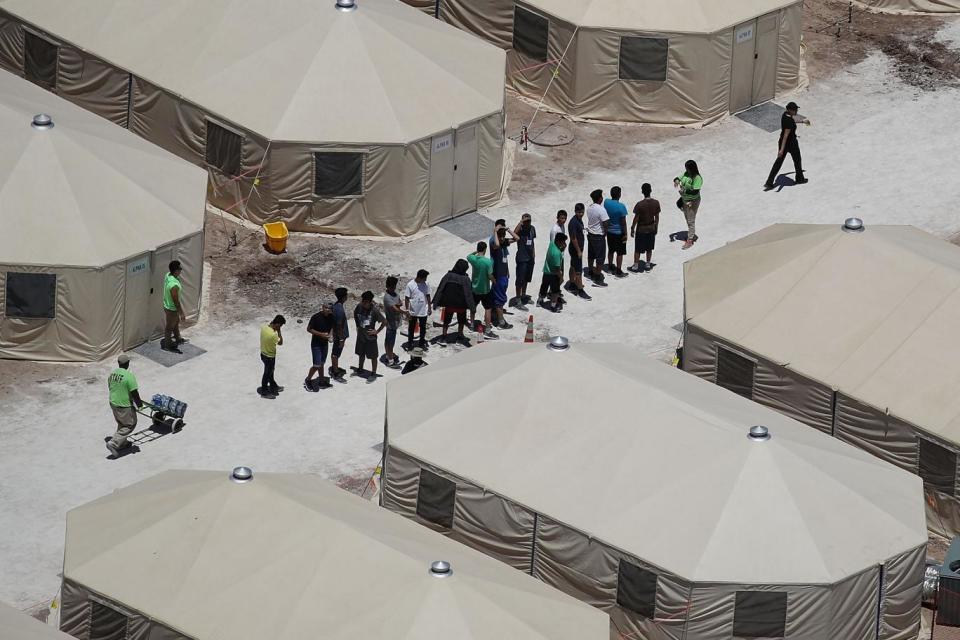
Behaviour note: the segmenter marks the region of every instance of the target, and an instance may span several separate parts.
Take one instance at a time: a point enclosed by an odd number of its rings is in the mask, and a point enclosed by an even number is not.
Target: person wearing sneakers
[[[527,310],[526,304],[530,302],[530,298],[527,294],[527,287],[532,280],[533,276],[535,260],[535,240],[537,236],[536,230],[532,223],[531,214],[525,213],[515,228],[513,234],[517,237],[515,287],[516,296],[510,300],[509,305],[523,311]]]
[[[133,431],[137,424],[137,408],[144,406],[138,391],[138,384],[135,376],[129,369],[130,357],[122,353],[118,358],[118,367],[112,371],[108,378],[109,403],[117,426],[115,434],[105,443],[111,458],[116,458],[120,450],[129,446],[128,437]]]
[[[261,386],[257,389],[262,398],[272,399],[285,389],[276,383],[274,376],[276,364],[277,347],[283,345],[282,326],[286,323],[283,315],[276,315],[272,322],[263,326],[260,332],[260,352],[263,365],[263,372],[261,380]]]
[[[398,283],[398,278],[390,275],[386,280],[383,298],[383,308],[386,321],[386,330],[384,344],[384,354],[380,356],[380,362],[391,368],[399,368],[400,358],[395,354],[394,349],[396,338],[403,312],[401,300],[396,290]]]
[[[701,191],[703,184],[703,179],[700,173],[696,161],[688,160],[685,164],[684,173],[674,179],[674,186],[680,194],[680,202],[688,228],[687,239],[681,249],[687,250],[697,241],[696,228],[696,218],[701,202]]]
[[[467,309],[475,309],[476,305],[473,295],[472,280],[467,274],[469,264],[467,260],[461,258],[457,260],[453,268],[444,275],[436,289],[433,301],[436,306],[442,308],[442,333],[438,342],[443,346],[449,342],[448,331],[452,319],[455,314],[458,320],[458,331],[453,341],[463,343],[466,339],[464,334],[467,318]]]
[[[802,159],[796,131],[798,123],[811,124],[810,120],[798,114],[798,105],[791,101],[786,106],[781,118],[781,130],[778,142],[778,155],[764,185],[764,191],[775,189],[775,182],[787,154],[789,153],[794,163],[796,184],[803,184],[807,183],[802,166]]]
[[[634,265],[628,268],[632,272],[639,273],[652,270],[654,265],[651,261],[655,243],[661,209],[659,201],[651,197],[653,187],[648,183],[644,183],[641,188],[643,200],[637,202],[633,210],[634,216],[631,228],[631,235],[635,240]],[[645,262],[640,259],[645,254]]]
[[[583,219],[586,211],[583,203],[577,203],[574,208],[574,216],[568,224],[568,239],[570,258],[569,279],[565,286],[566,290],[586,300],[593,299],[585,291],[582,278],[583,270],[584,238],[584,226]]]
[[[567,235],[562,233],[558,233],[548,247],[544,265],[541,285],[538,300],[538,306],[542,306],[555,313],[559,312],[562,306],[560,301],[561,283],[563,279],[563,252],[566,247]],[[544,300],[549,295],[549,301],[544,304]]]
[[[426,281],[429,273],[426,269],[419,269],[415,278],[409,281],[404,291],[404,307],[408,315],[408,341],[405,348],[409,350],[413,348],[417,325],[420,329],[419,342],[419,347],[426,349],[427,319],[432,313],[431,291]]]
[[[471,309],[471,325],[476,331],[476,305],[481,304],[484,314],[483,325],[485,337],[491,339],[498,338],[492,331],[491,320],[491,313],[493,306],[491,290],[493,279],[493,261],[486,256],[487,242],[479,241],[476,247],[476,251],[468,256],[467,260],[471,267],[471,287],[475,304]]]
[[[329,376],[341,382],[347,371],[339,367],[339,359],[342,354],[346,341],[350,334],[348,322],[344,304],[348,296],[348,290],[344,287],[340,287],[335,290],[335,300],[332,309],[334,323],[333,334],[333,343],[331,347],[331,365],[329,369]]]
[[[374,303],[374,295],[372,291],[366,291],[361,294],[361,299],[354,311],[354,319],[356,324],[357,334],[355,348],[355,354],[359,358],[357,370],[363,372],[365,359],[369,359],[372,375],[366,378],[368,383],[374,382],[376,378],[378,359],[378,335],[386,325],[386,319]]]
[[[594,286],[603,287],[608,286],[604,281],[602,269],[606,252],[605,236],[609,225],[609,216],[603,206],[603,190],[597,189],[590,194],[592,204],[586,210],[587,228],[587,245],[589,276],[594,281]]]
[[[613,186],[610,191],[610,197],[603,202],[603,206],[609,218],[607,229],[607,243],[608,247],[607,264],[609,272],[617,277],[621,278],[627,275],[622,269],[623,257],[626,253],[627,221],[628,212],[625,206],[620,200],[622,192],[620,186]]]
[[[322,388],[330,387],[330,379],[324,376],[324,368],[328,353],[330,339],[333,332],[334,321],[332,309],[328,304],[322,304],[319,311],[310,318],[307,327],[307,331],[311,336],[311,349],[312,365],[304,382],[304,388],[308,391],[317,391]],[[318,374],[318,380],[314,383],[313,378],[314,374]]]
[[[498,219],[494,225],[494,232],[489,241],[489,247],[494,266],[493,271],[494,278],[492,291],[493,303],[493,322],[496,327],[502,329],[510,329],[513,325],[507,323],[504,317],[504,307],[507,303],[507,294],[509,282],[509,245],[519,240],[512,230],[507,228],[504,219]],[[507,237],[508,233],[511,237]]]
[[[163,305],[165,322],[164,337],[161,341],[161,349],[176,353],[182,353],[178,346],[186,341],[181,338],[179,327],[181,322],[185,320],[185,314],[180,296],[182,288],[180,277],[182,273],[182,264],[177,260],[172,260],[168,266],[168,272],[164,278],[163,291]]]

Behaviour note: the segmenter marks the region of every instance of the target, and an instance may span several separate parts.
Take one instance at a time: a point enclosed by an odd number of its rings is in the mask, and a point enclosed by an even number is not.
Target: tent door
[[[730,98],[730,112],[735,113],[750,107],[752,103],[753,91],[754,67],[756,51],[756,41],[757,19],[735,26],[733,36],[733,47]]]
[[[165,322],[163,308],[163,286],[165,277],[168,272],[170,262],[176,258],[174,247],[168,246],[155,250],[151,276],[150,297],[148,308],[149,319],[148,324],[151,339],[162,335]]]
[[[152,327],[149,316],[151,309],[150,299],[151,273],[151,265],[150,254],[147,253],[128,260],[126,264],[123,329],[123,349],[130,349],[144,342],[150,338]]]
[[[776,86],[776,73],[778,57],[779,13],[771,13],[758,19],[755,38],[756,46],[753,74],[753,86],[752,105],[760,104],[774,98]]]
[[[451,130],[446,133],[432,137],[431,143],[430,168],[430,192],[428,221],[430,226],[453,217],[453,191],[455,156],[455,132]]]
[[[460,127],[457,131],[455,137],[454,184],[454,213],[457,215],[477,210],[478,177],[478,160],[477,125],[475,124]]]

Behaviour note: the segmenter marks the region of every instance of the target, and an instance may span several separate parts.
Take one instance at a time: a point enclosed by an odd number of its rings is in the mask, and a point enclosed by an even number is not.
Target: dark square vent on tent
[[[20,273],[8,272],[6,276],[5,299],[5,316],[9,318],[36,318],[51,319],[56,317],[56,300],[57,278],[56,274],[32,273]]]
[[[242,149],[243,137],[236,133],[208,120],[206,124],[206,139],[205,158],[208,165],[218,169],[227,176],[233,177],[241,174],[242,158]]]
[[[127,616],[108,606],[96,601],[91,601],[89,640],[127,640],[127,626],[128,620]]]
[[[718,345],[717,349],[716,370],[716,384],[745,397],[752,399],[753,388],[756,363],[752,360],[730,350]]]
[[[919,438],[919,474],[927,485],[950,496],[955,496],[955,488],[957,465],[957,454],[943,446],[923,438]]]
[[[49,89],[56,88],[58,56],[59,47],[54,43],[28,31],[24,31],[24,72],[25,78]]]
[[[736,595],[733,631],[733,638],[783,638],[785,633],[787,606],[787,593],[783,592],[748,591],[737,591]]]
[[[662,38],[632,37],[625,36],[620,38],[619,64],[619,80],[662,82],[666,80],[668,53],[668,39]]]
[[[417,515],[425,520],[452,530],[456,495],[456,484],[426,469],[421,469],[419,478],[419,482],[416,511]]]
[[[548,54],[549,21],[544,17],[519,6],[515,6],[513,38],[512,45],[515,50],[539,62],[546,62]]]
[[[314,152],[315,176],[314,195],[321,197],[342,197],[362,195],[363,191],[363,154],[354,152]]]
[[[620,607],[634,612],[648,619],[654,619],[658,576],[654,573],[621,559],[619,562],[617,592],[616,602]]]

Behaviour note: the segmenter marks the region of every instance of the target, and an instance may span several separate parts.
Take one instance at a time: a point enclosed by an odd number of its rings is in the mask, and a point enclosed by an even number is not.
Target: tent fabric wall
[[[474,34],[503,49],[510,49],[512,45],[512,35],[514,2],[509,0],[440,0],[440,19],[456,27]],[[427,0],[403,0],[415,6]]]
[[[779,47],[776,74],[776,94],[780,95],[788,93],[800,87],[801,77],[800,79],[803,8],[803,4],[795,4],[780,11],[780,18],[778,43]]]
[[[478,186],[478,207],[487,207],[496,204],[503,196],[505,188],[504,166],[505,140],[505,111],[488,117],[479,121],[477,130],[479,151]],[[429,146],[425,141],[423,152],[426,157],[429,153]],[[427,199],[426,184],[424,180],[422,198]]]
[[[833,435],[833,391],[824,385],[815,382],[786,367],[773,363],[749,353],[718,338],[689,322],[685,324],[683,346],[683,370],[712,382],[716,381],[717,347],[722,346],[753,357],[756,361],[756,366],[752,399],[827,434]]]
[[[835,436],[846,441],[912,473],[918,473],[919,448],[915,430],[905,422],[880,410],[858,401],[842,393],[837,394]]]
[[[907,13],[911,12],[924,13],[947,13],[960,12],[960,0],[854,0],[858,5],[893,13]]]
[[[0,67],[19,75],[23,74],[23,32],[19,22],[0,8]]]
[[[385,466],[384,475],[391,477],[390,484],[384,484],[382,506],[415,520],[425,526],[487,554],[525,573],[530,573],[534,533],[534,513],[441,469],[433,467],[415,459],[399,449],[391,448]],[[453,528],[448,530],[418,517],[416,511],[419,486],[419,475],[422,468],[455,482],[457,486]]]
[[[507,67],[506,76],[507,86],[522,95],[539,101],[542,95],[544,105],[549,108],[569,112],[574,108],[571,100],[575,99],[575,90],[578,43],[576,38],[578,31],[575,25],[548,16],[547,63],[534,59],[514,49],[507,51]],[[544,16],[543,12],[517,1],[516,6],[540,16]],[[556,74],[549,91],[544,94],[556,69]],[[511,45],[513,12],[511,6]],[[550,61],[560,61],[558,65]]]
[[[128,620],[125,632],[116,640],[192,640],[186,636],[168,628],[162,624],[111,600],[94,593],[73,581],[66,579],[62,581],[61,597],[60,630],[79,640],[91,640],[91,610],[93,603],[103,603],[126,615]]]
[[[910,640],[917,636],[909,630],[917,628],[920,622],[923,578],[925,568],[926,546],[920,546],[885,563],[883,574],[883,594],[879,640]]]
[[[77,49],[67,46],[61,46],[59,54],[57,94],[86,109],[101,116],[122,127],[127,127],[130,86],[130,75],[107,64],[100,60]]]

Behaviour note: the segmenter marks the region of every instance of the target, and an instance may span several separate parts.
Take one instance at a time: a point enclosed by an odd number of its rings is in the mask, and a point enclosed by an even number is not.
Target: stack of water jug
[[[155,394],[152,398],[151,404],[155,406],[160,411],[168,415],[178,418],[182,418],[187,408],[187,403],[177,400],[170,396],[159,394]]]

